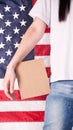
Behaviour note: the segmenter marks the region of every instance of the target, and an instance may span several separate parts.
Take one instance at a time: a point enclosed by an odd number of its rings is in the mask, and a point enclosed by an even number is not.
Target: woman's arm
[[[27,30],[25,34],[24,34],[20,44],[15,54],[9,64],[7,68],[7,70],[3,81],[4,91],[6,95],[9,99],[13,100],[12,94],[14,90],[14,82],[16,77],[15,72],[14,73],[16,67],[18,63],[22,61],[25,56],[33,49],[35,45],[42,37],[44,33],[46,26],[46,25],[41,19],[37,18],[36,17],[34,21]]]

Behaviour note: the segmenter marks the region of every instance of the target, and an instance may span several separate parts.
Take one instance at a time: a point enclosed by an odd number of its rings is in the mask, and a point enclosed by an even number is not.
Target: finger
[[[5,89],[5,91],[4,91],[6,96],[11,100],[15,100],[15,94],[14,93],[10,93],[10,89],[8,90],[9,89]]]
[[[14,93],[10,94],[13,100],[16,100],[16,97]]]
[[[11,79],[10,82],[10,93],[13,94],[14,92],[14,79]]]
[[[13,100],[13,98],[10,93],[6,92],[7,91],[4,91],[6,96],[11,100]]]
[[[9,83],[6,81],[4,81],[3,84],[4,92],[7,93],[8,93],[9,89],[8,85],[9,87]]]
[[[10,90],[9,89],[10,83],[8,82],[3,82],[4,92],[7,97],[11,100],[13,100],[11,95],[10,94]]]

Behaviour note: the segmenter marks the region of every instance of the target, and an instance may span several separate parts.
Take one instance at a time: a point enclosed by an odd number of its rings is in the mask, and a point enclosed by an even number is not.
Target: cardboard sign
[[[47,76],[47,74],[45,68],[43,59],[33,59],[35,60],[31,60],[22,62],[17,66],[16,71],[17,78],[20,91],[21,97],[21,99],[23,99],[35,97],[43,95],[50,93],[49,80]]]

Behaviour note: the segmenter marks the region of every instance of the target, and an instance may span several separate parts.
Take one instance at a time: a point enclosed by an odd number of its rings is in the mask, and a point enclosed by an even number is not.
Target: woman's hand
[[[4,92],[7,97],[11,100],[14,100],[15,96],[14,98],[14,84],[16,77],[15,72],[13,68],[8,67],[3,81]]]
[[[36,44],[42,37],[46,28],[46,23],[41,20],[41,19],[36,17],[34,21],[30,26],[23,37],[17,50],[15,54],[9,64],[5,75],[3,83],[4,89],[4,91],[6,95],[9,99],[13,100],[13,95],[12,95],[14,90],[14,86],[15,78],[16,78],[15,71],[14,71],[19,62],[21,62],[34,47]]]

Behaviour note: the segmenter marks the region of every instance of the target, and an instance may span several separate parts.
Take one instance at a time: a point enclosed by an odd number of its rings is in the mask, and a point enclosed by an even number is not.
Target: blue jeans
[[[73,83],[72,79],[71,81],[66,80],[68,81],[59,81],[51,83],[51,94],[48,95],[46,101],[45,115],[44,124],[43,130],[72,130],[73,122]]]

